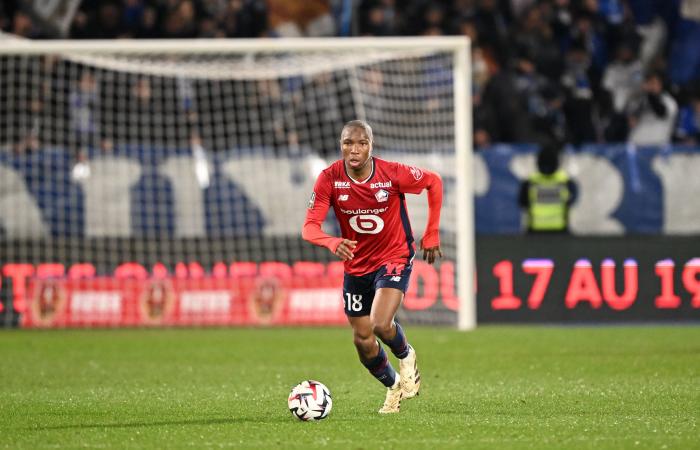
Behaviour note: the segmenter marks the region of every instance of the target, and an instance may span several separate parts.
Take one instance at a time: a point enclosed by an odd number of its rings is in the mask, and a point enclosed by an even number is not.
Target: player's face
[[[364,129],[360,127],[352,127],[344,129],[341,136],[341,150],[343,159],[347,168],[354,171],[358,172],[367,166],[371,156],[372,144]]]

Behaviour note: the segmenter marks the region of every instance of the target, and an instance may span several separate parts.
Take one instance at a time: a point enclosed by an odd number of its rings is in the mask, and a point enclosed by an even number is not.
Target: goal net
[[[0,256],[4,324],[16,322],[23,326],[129,326],[152,325],[320,324],[344,323],[341,294],[342,264],[326,250],[312,246],[299,238],[307,204],[317,173],[339,157],[339,132],[346,121],[360,117],[373,125],[376,156],[438,171],[443,176],[445,193],[441,224],[443,261],[432,267],[416,258],[411,285],[399,317],[403,321],[434,324],[458,324],[464,329],[474,325],[473,275],[473,230],[468,169],[471,163],[466,41],[458,38],[425,39],[395,39],[191,41],[45,42],[14,41],[0,47],[0,222]],[[427,200],[424,194],[406,197],[415,237],[419,241],[427,219]],[[340,233],[331,214],[324,227],[329,233]]]

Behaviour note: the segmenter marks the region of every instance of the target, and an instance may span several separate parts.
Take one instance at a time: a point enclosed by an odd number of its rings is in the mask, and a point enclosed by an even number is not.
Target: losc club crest
[[[52,280],[38,280],[35,289],[34,297],[31,305],[34,321],[39,325],[44,326],[48,326],[52,325],[55,319],[63,313],[66,306],[66,291],[60,282]]]
[[[384,202],[388,201],[389,195],[388,191],[381,189],[375,193],[375,197],[379,203]]]
[[[159,324],[163,323],[164,319],[170,316],[174,307],[175,294],[171,281],[167,280],[151,280],[146,282],[146,285],[139,298],[139,303],[142,319],[145,324]]]
[[[251,315],[258,324],[271,324],[278,316],[282,306],[283,296],[283,290],[279,284],[279,281],[275,278],[259,278],[256,283],[250,295],[248,304]]]

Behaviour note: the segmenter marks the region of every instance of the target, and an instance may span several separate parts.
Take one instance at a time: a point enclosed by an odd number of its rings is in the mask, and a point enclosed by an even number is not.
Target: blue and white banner
[[[0,153],[0,237],[7,239],[28,239],[48,237],[137,237],[164,236],[180,238],[197,237],[294,236],[299,234],[316,174],[329,162],[313,157],[293,158],[277,156],[264,150],[209,153],[187,149],[176,151],[133,148],[121,148],[107,154],[96,152],[78,164],[69,152],[59,149],[48,149],[28,154]],[[613,146],[592,146],[565,152],[561,162],[579,186],[579,197],[571,212],[572,233],[596,235],[645,234],[700,234],[700,148],[637,148],[617,144]],[[476,229],[480,234],[519,234],[522,229],[522,213],[518,207],[517,198],[521,180],[535,169],[536,149],[502,145],[476,153],[474,170]],[[454,158],[447,154],[412,154],[405,162],[438,171],[443,175],[447,208],[454,204]],[[422,231],[425,221],[424,196],[409,196],[414,230]],[[449,232],[455,231],[452,211],[443,211],[443,229]],[[384,152],[385,158],[401,160],[401,153]]]
[[[629,145],[600,145],[567,150],[562,157],[562,165],[578,185],[579,197],[571,210],[571,229],[574,234],[599,235],[644,234],[700,234],[700,149],[687,147],[639,148]],[[476,164],[476,212],[478,233],[513,234],[521,231],[521,213],[517,207],[517,197],[520,181],[535,169],[536,153],[535,148],[521,148],[510,146],[498,146],[479,153],[477,159],[483,160],[483,164]]]

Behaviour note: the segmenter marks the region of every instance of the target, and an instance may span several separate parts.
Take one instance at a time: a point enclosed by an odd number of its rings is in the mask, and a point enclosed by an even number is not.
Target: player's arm
[[[443,186],[441,176],[434,172],[414,167],[410,167],[400,164],[397,166],[397,178],[399,182],[399,188],[400,192],[418,194],[423,190],[427,190],[428,202],[428,219],[425,231],[420,242],[420,248],[423,252],[423,259],[432,264],[438,257],[442,257],[440,245],[439,229],[440,217],[443,195]]]
[[[358,242],[329,235],[322,230],[322,224],[326,217],[330,206],[330,201],[331,185],[325,172],[322,172],[317,179],[311,198],[308,205],[306,217],[302,231],[302,238],[310,243],[327,248],[343,260],[352,259],[354,255],[353,250]]]

